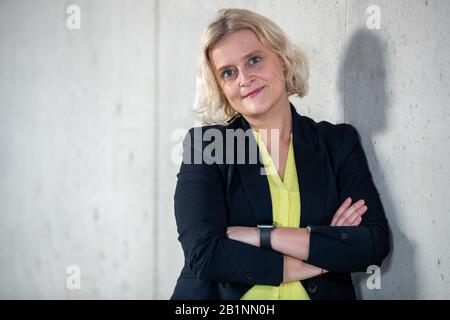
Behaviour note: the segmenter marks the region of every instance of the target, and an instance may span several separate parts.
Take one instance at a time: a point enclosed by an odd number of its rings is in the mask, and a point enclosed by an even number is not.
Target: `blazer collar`
[[[312,125],[311,120],[306,117],[299,115],[291,102],[290,104],[292,123],[293,145],[300,192],[301,206],[301,212],[300,227],[305,227],[309,225],[320,225],[325,210],[326,190],[325,162],[324,153],[318,149],[318,140],[317,135]],[[256,164],[237,164],[243,185],[254,211],[257,224],[273,224],[272,205],[269,186],[266,176],[260,174],[263,164],[258,160]],[[245,131],[251,129],[250,125],[244,117],[240,116],[237,125]],[[256,143],[252,135],[250,135],[251,143]]]

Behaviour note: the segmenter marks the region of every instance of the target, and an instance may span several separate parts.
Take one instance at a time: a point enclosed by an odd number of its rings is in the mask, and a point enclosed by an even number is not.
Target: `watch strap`
[[[265,226],[258,226],[258,227],[260,231],[260,246],[267,249],[272,250],[271,241],[271,233],[274,227],[271,225],[267,225]]]

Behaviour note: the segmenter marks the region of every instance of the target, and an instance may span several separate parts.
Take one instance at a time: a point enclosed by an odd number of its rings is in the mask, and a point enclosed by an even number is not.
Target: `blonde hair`
[[[239,115],[230,104],[217,83],[209,56],[210,51],[216,43],[228,34],[244,29],[249,29],[253,31],[263,45],[281,57],[286,66],[285,73],[287,96],[295,94],[303,98],[308,91],[309,66],[307,58],[303,51],[292,43],[279,26],[269,19],[250,10],[238,9],[220,9],[215,18],[205,29],[202,36],[199,58],[197,82],[197,90],[194,105],[195,110],[204,124],[225,124]]]

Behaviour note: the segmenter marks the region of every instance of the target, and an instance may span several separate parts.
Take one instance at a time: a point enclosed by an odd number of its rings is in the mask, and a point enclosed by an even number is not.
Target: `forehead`
[[[210,52],[211,61],[215,68],[219,68],[224,65],[235,64],[244,56],[249,53],[256,50],[263,51],[267,50],[259,40],[254,32],[248,29],[237,31],[227,35],[214,45]]]

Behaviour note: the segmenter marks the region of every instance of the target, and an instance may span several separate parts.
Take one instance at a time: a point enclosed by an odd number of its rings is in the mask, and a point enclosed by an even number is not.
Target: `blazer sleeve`
[[[201,155],[203,147],[196,147],[196,143],[190,143],[195,128],[191,128],[185,137],[183,143],[183,160],[179,170],[174,199],[175,215],[179,240],[189,267],[196,275],[200,279],[212,281],[251,284],[279,285],[283,279],[283,255],[277,252],[254,246],[230,239],[226,237],[227,219],[227,208],[224,183],[217,164],[194,163],[194,159]]]
[[[351,197],[353,202],[364,199],[368,209],[362,217],[360,225],[355,227],[335,226],[311,226],[309,256],[307,262],[333,272],[345,273],[350,272],[366,272],[368,266],[373,265],[380,266],[390,249],[388,224],[378,192],[373,181],[357,130],[349,124],[342,124],[344,130],[337,176],[339,192],[339,203],[343,203],[347,197]]]

